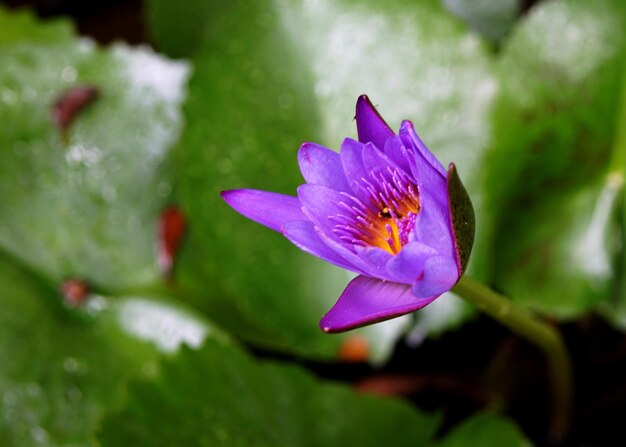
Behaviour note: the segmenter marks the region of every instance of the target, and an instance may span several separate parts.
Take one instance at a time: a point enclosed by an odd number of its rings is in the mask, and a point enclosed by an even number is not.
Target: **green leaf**
[[[200,15],[209,9],[203,30],[188,30],[188,55],[193,55],[195,68],[185,115],[188,128],[177,150],[178,198],[193,223],[178,271],[181,284],[195,293],[194,304],[208,310],[219,322],[248,340],[308,355],[333,357],[345,336],[329,337],[320,333],[316,323],[338,297],[350,278],[344,273],[300,252],[281,237],[235,214],[218,197],[222,189],[247,187],[293,194],[301,181],[295,153],[303,141],[315,141],[337,150],[345,136],[355,137],[354,104],[359,94],[368,93],[395,130],[405,118],[412,119],[424,139],[444,163],[454,160],[476,206],[480,225],[478,171],[489,136],[488,111],[496,87],[484,46],[447,13],[431,2],[396,0],[382,5],[378,2],[325,1],[311,3],[277,0],[273,2],[205,2],[203,7],[191,8],[199,2],[187,2],[180,10]],[[151,17],[159,45],[181,55],[185,46],[177,39],[188,25],[180,13],[170,16],[163,1],[153,0]],[[383,357],[405,323],[401,321],[365,329],[376,357]],[[482,264],[478,243],[469,270]],[[207,281],[219,292],[206,296]],[[380,333],[391,335],[381,342]]]
[[[475,215],[473,206],[466,190],[459,177],[454,164],[451,164],[448,169],[447,180],[447,192],[451,223],[457,255],[457,261],[460,266],[461,272],[465,271],[472,250],[475,234]]]
[[[498,279],[504,288],[517,300],[545,313],[567,318],[572,318],[609,299],[615,286],[616,272],[614,261],[620,246],[616,215],[621,186],[609,177],[585,188],[555,197],[536,205],[518,222],[519,228],[525,224],[533,230],[520,233],[518,239],[508,245],[509,250],[499,257],[511,270],[499,270]],[[554,219],[554,212],[559,214],[559,219]]]
[[[106,290],[117,290],[154,281],[159,277],[154,254],[155,225],[159,211],[168,199],[171,184],[164,167],[167,151],[177,138],[181,128],[179,106],[184,96],[184,86],[189,69],[185,63],[168,61],[147,49],[135,49],[119,44],[107,50],[99,50],[88,40],[26,44],[21,41],[0,48],[0,120],[3,124],[0,141],[3,157],[0,166],[0,246],[56,283],[66,277],[80,277]],[[75,85],[93,85],[99,89],[100,96],[76,116],[66,135],[53,124],[52,105],[59,96]]]
[[[490,235],[493,265],[493,283],[520,302],[549,314],[561,317],[575,317],[610,297],[620,272],[614,261],[620,250],[620,235],[615,213],[620,205],[623,174],[612,167],[614,133],[622,124],[616,125],[624,48],[624,11],[622,2],[607,0],[593,3],[577,0],[545,2],[537,6],[515,31],[505,46],[499,66],[501,94],[494,112],[494,144],[488,162],[489,170],[485,191],[485,201],[494,220],[482,226],[482,233]]]
[[[56,19],[47,21],[43,24],[37,20],[33,14],[27,10],[22,10],[15,12],[9,12],[0,4],[0,47],[11,44],[28,42],[31,43],[59,43],[71,40],[73,33],[73,27],[69,21],[61,19]]]
[[[188,311],[162,300],[133,297],[110,299],[100,296],[92,296],[81,309],[67,309],[61,306],[61,294],[2,256],[0,263],[0,390],[0,444],[6,447],[32,445],[85,445],[105,410],[119,405],[122,397],[123,386],[129,377],[156,373],[160,352],[174,353],[183,342],[192,346],[199,346],[207,336],[217,333],[205,322]]]
[[[529,447],[532,445],[512,422],[502,417],[487,413],[479,413],[460,424],[451,431],[437,446],[440,447],[469,447],[496,446],[519,447]]]
[[[442,0],[447,9],[469,25],[474,30],[482,35],[487,39],[496,42],[500,41],[510,30],[514,23],[521,8],[521,0],[501,0],[496,2],[489,0]]]
[[[345,386],[322,383],[300,368],[277,363],[255,361],[235,346],[208,340],[203,349],[194,353],[185,349],[172,361],[164,364],[158,377],[153,380],[130,383],[125,408],[105,418],[97,438],[103,447],[127,445],[156,446],[170,445],[205,446],[341,446],[346,445],[381,446],[393,439],[394,446],[423,446],[431,439],[439,424],[439,418],[413,410],[402,402],[370,396],[358,396]]]
[[[242,3],[238,0],[234,2],[225,2],[216,9],[215,2],[187,0],[174,3],[162,0],[148,0],[146,10],[147,20],[150,25],[149,31],[159,51],[161,51],[174,57],[190,57],[201,47],[205,29],[211,28],[213,20],[219,20],[223,10],[230,8],[230,4]]]

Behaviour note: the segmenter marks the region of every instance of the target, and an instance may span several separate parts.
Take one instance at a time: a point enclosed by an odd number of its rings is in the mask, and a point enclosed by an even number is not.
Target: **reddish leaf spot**
[[[178,250],[186,229],[186,221],[185,217],[177,207],[171,206],[163,210],[159,217],[157,228],[157,262],[160,270],[167,278],[171,277],[175,259]]]
[[[61,292],[65,304],[69,307],[75,308],[83,304],[90,294],[90,287],[86,282],[80,279],[73,278],[65,281],[61,286]]]
[[[369,357],[369,343],[365,337],[358,335],[350,335],[340,347],[338,355],[340,360],[344,362],[357,363],[366,362]]]
[[[89,104],[99,96],[99,90],[93,86],[76,86],[61,94],[55,101],[52,107],[52,118],[55,124],[60,130],[65,131],[71,124],[79,112],[85,108]]]

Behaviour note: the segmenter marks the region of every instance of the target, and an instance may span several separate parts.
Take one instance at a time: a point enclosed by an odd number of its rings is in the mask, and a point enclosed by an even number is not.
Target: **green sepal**
[[[450,163],[446,180],[446,183],[450,216],[450,222],[453,233],[457,262],[460,274],[465,271],[468,263],[474,240],[475,230],[475,215],[473,206],[468,194],[459,176],[454,163]]]

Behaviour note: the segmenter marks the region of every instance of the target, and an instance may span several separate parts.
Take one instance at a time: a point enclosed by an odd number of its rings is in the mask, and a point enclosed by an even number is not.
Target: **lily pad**
[[[105,50],[98,49],[90,40],[51,39],[47,41],[40,37],[37,43],[21,40],[0,47],[0,119],[3,124],[0,140],[2,159],[0,166],[0,247],[57,284],[65,277],[80,277],[105,290],[119,290],[152,282],[159,278],[154,251],[154,238],[159,210],[168,200],[171,184],[164,167],[167,152],[178,137],[181,127],[180,105],[185,95],[185,84],[189,71],[188,65],[164,59],[146,48],[135,49],[119,44]],[[95,87],[100,95],[75,116],[67,131],[57,128],[52,117],[53,104],[71,89],[86,85]],[[15,23],[29,22],[18,15]],[[55,34],[56,27],[41,29]]]
[[[257,362],[235,346],[208,340],[203,348],[195,352],[185,349],[171,361],[165,362],[158,377],[151,380],[135,381],[129,386],[126,404],[122,409],[107,416],[97,437],[102,447],[126,445],[158,446],[167,445],[210,446],[342,446],[346,445],[379,446],[393,440],[394,446],[424,446],[431,440],[439,424],[439,417],[414,410],[403,402],[371,396],[359,396],[345,386],[320,382],[301,368],[273,362]]]
[[[192,56],[196,68],[190,84],[190,99],[185,108],[187,129],[176,151],[178,183],[177,197],[190,220],[190,234],[179,264],[178,282],[193,294],[192,302],[208,312],[227,328],[253,342],[315,356],[334,357],[345,336],[329,337],[320,333],[316,322],[334,302],[350,279],[345,273],[299,252],[280,236],[243,219],[222,203],[218,193],[225,188],[249,187],[293,194],[301,180],[295,155],[302,141],[315,141],[337,150],[344,136],[355,137],[354,104],[359,94],[368,93],[393,128],[398,128],[402,119],[412,119],[425,141],[444,164],[455,161],[477,209],[480,226],[479,170],[490,133],[488,115],[496,84],[484,44],[438,4],[399,0],[385,3],[340,1],[299,2],[286,0],[267,2],[205,2],[196,9],[190,1],[170,15],[171,7],[158,0],[152,0],[150,14],[158,46],[175,54]],[[363,331],[370,340],[374,357],[382,358],[405,323],[401,321],[381,330],[378,326]],[[470,264],[470,271],[483,264],[479,240]],[[209,283],[218,293],[206,294]],[[390,335],[381,341],[381,332]]]
[[[0,359],[0,444],[7,447],[30,445],[50,446],[63,445],[86,445],[104,411],[120,404],[124,385],[130,377],[152,375],[157,371],[159,356],[176,352],[182,344],[198,346],[208,337],[217,334],[205,321],[191,312],[156,297],[121,297],[113,300],[100,296],[91,296],[80,309],[67,309],[62,306],[59,292],[3,256],[0,265]]]
[[[522,0],[502,0],[495,2],[488,0],[443,0],[443,4],[454,14],[469,25],[473,30],[479,33],[487,39],[496,43],[503,39],[513,26],[517,17],[521,10]]]
[[[620,192],[623,187],[623,166],[610,162],[616,158],[615,133],[626,124],[617,120],[623,78],[624,30],[625,16],[623,2],[607,0],[593,3],[578,0],[545,2],[537,6],[515,30],[504,48],[498,68],[502,88],[494,113],[494,144],[488,161],[489,171],[485,189],[486,204],[495,221],[485,223],[482,231],[491,235],[493,267],[492,281],[517,301],[557,317],[572,318],[610,298],[621,272],[614,261],[622,249],[619,223],[616,214],[622,205]]]
[[[66,42],[72,39],[74,33],[72,24],[68,20],[60,19],[48,20],[43,24],[28,10],[22,10],[9,12],[0,4],[0,47],[18,42],[47,43],[57,43]]]
[[[479,413],[453,428],[453,430],[436,446],[441,447],[473,447],[492,446],[529,447],[532,445],[521,432],[517,426],[506,418],[492,414],[486,413]]]

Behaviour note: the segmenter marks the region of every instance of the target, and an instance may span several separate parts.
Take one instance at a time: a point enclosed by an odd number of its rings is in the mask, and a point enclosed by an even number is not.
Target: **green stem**
[[[572,388],[572,376],[570,359],[560,334],[555,328],[540,319],[526,309],[516,305],[509,299],[495,292],[486,286],[464,275],[452,291],[501,323],[542,350],[546,357],[548,365],[552,397],[551,435],[557,439],[563,439],[569,428],[570,420]]]

